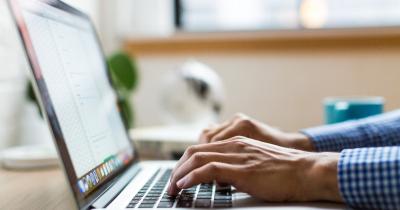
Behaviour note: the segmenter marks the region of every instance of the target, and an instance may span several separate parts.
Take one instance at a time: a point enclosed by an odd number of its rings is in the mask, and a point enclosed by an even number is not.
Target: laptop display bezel
[[[53,104],[50,98],[48,89],[41,73],[41,69],[24,19],[22,15],[23,9],[19,2],[25,0],[8,0],[8,4],[12,14],[15,23],[19,33],[31,68],[32,78],[31,80],[33,84],[42,112],[52,132],[54,141],[60,157],[71,188],[79,209],[84,209],[89,208],[94,201],[105,191],[115,183],[124,171],[138,161],[138,156],[132,140],[129,137],[129,143],[132,148],[132,158],[128,163],[118,170],[103,183],[96,188],[92,193],[85,197],[80,192],[77,185],[78,178],[75,173],[72,163],[59,122],[57,118]],[[82,12],[74,8],[59,0],[28,0],[35,4],[43,3],[83,19],[89,22],[96,39],[99,49],[102,49],[98,35],[92,22],[88,16]],[[107,71],[106,73],[110,84],[114,87],[111,78],[103,50],[100,51]],[[130,136],[127,128],[125,128],[128,137]]]

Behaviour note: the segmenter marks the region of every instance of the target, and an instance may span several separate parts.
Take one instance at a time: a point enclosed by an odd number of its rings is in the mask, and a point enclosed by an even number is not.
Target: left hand
[[[219,183],[229,184],[235,187],[238,191],[245,192],[255,197],[260,198],[266,201],[313,201],[317,200],[336,201],[342,201],[339,193],[337,179],[337,164],[339,156],[338,153],[315,153],[282,147],[258,141],[243,137],[234,137],[233,139],[207,144],[196,145],[188,148],[181,159],[178,162],[171,176],[171,182],[168,191],[168,195],[176,195],[181,189],[188,188],[203,183],[208,183],[215,180]]]
[[[214,125],[204,130],[201,134],[200,139],[200,143],[209,143],[217,141],[224,140],[237,136],[245,136],[245,137],[276,145],[286,147],[298,149],[308,151],[316,151],[312,142],[307,136],[303,134],[298,132],[292,133],[284,132],[280,130],[243,114],[238,113],[233,118],[218,125]]]

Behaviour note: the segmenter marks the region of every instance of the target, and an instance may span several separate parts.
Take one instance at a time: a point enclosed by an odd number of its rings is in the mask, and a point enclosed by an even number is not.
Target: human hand
[[[225,183],[234,186],[238,191],[245,192],[255,197],[268,201],[313,201],[317,200],[336,201],[341,201],[338,188],[337,177],[337,164],[339,156],[338,153],[316,153],[282,147],[258,141],[243,137],[234,137],[234,138],[224,141],[198,145],[189,147],[177,164],[172,174],[168,194],[174,196],[182,189],[188,188],[203,183],[209,183],[215,180],[219,183]]]
[[[225,122],[219,125],[216,125],[204,130],[200,137],[200,143],[208,143],[217,141],[224,140],[237,136],[244,136],[253,139],[258,140],[280,146],[298,149],[308,151],[315,151],[314,146],[311,141],[306,135],[299,133],[287,133],[262,123],[243,114],[236,114],[232,119]]]

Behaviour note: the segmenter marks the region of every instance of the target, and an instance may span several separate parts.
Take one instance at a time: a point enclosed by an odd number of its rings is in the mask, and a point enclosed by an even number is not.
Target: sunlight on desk
[[[54,168],[52,169],[33,171],[11,171],[0,169],[0,196],[1,200],[0,205],[0,209],[5,209],[10,210],[14,209],[47,210],[60,209],[71,210],[76,208],[72,195],[69,191],[66,180],[60,168]]]

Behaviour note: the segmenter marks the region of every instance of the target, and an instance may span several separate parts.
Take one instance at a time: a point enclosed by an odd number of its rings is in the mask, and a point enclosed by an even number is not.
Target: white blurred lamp
[[[161,104],[163,112],[163,117],[166,124],[173,125],[196,125],[200,127],[208,126],[208,124],[217,122],[223,107],[224,97],[224,91],[221,79],[210,67],[197,61],[192,60],[186,62],[177,70],[166,76],[161,94]]]

